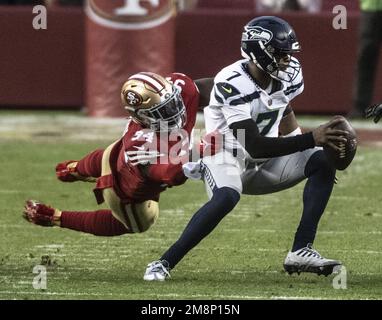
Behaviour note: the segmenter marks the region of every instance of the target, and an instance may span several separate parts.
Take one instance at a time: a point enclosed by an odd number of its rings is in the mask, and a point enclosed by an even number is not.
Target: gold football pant
[[[114,217],[122,223],[129,230],[134,233],[144,232],[150,228],[150,226],[154,224],[159,215],[159,205],[157,201],[149,200],[139,203],[124,204],[115,192],[112,187],[103,189],[103,196],[106,203],[110,208]],[[113,147],[118,141],[117,141],[106,148],[103,154],[102,161],[102,176],[109,175],[112,173],[110,165],[110,154]]]

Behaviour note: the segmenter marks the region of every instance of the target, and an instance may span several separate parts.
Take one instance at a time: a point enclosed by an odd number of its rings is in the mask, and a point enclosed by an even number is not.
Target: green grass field
[[[28,223],[21,218],[24,201],[29,198],[41,200],[61,209],[92,210],[97,208],[92,192],[92,183],[63,184],[56,180],[54,173],[55,164],[64,159],[76,159],[96,147],[105,146],[113,140],[70,139],[52,129],[41,129],[24,137],[21,132],[27,131],[24,124],[14,128],[22,137],[5,132],[0,139],[0,299],[228,299],[382,299],[382,210],[382,150],[368,147],[360,147],[354,161],[347,171],[338,173],[339,181],[320,224],[315,246],[322,255],[342,260],[347,270],[347,289],[334,289],[332,285],[333,276],[326,277],[310,274],[290,276],[283,272],[282,263],[290,247],[302,210],[301,198],[303,183],[292,189],[271,195],[254,197],[243,196],[235,210],[226,217],[213,233],[188,255],[172,272],[172,279],[163,283],[147,283],[141,280],[147,263],[160,257],[164,250],[175,241],[192,215],[207,200],[202,183],[189,181],[183,186],[171,189],[162,194],[160,203],[161,211],[157,224],[146,233],[109,238],[98,237],[60,228],[43,228]],[[35,290],[32,285],[34,265],[45,264],[47,268],[47,290]]]

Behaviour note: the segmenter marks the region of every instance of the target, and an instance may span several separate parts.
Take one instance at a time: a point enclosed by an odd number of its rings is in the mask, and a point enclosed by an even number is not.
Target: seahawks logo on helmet
[[[244,27],[244,31],[242,34],[242,41],[265,41],[267,44],[273,38],[273,34],[272,32],[268,30],[258,26],[254,27],[250,26],[246,26]]]
[[[252,20],[245,26],[242,34],[241,49],[243,57],[254,62],[258,68],[264,71],[277,80],[292,82],[300,72],[301,66],[297,59],[291,59],[291,55],[301,50],[300,46],[298,42],[297,37],[292,27],[284,20],[280,18],[272,16],[262,16]],[[290,61],[287,63],[280,63],[281,59],[288,55]]]

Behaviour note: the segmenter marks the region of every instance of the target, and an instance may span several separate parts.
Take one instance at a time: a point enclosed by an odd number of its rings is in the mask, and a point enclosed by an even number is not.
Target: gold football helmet
[[[163,77],[155,73],[141,72],[131,76],[122,86],[121,95],[122,102],[129,115],[136,121],[146,127],[156,131],[170,131],[177,128],[183,128],[186,123],[186,110],[179,89]]]

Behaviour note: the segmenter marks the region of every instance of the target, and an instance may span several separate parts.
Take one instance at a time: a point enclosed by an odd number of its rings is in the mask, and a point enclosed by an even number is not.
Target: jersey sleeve
[[[300,68],[296,77],[291,83],[289,83],[284,91],[284,94],[289,98],[289,102],[290,101],[303,92],[304,88],[304,83],[302,71],[302,68]],[[292,59],[296,62],[298,62],[298,60],[297,59],[293,57]]]
[[[221,108],[221,110],[228,125],[228,126],[236,122],[251,119],[251,110],[250,103],[255,97],[253,96],[257,95],[258,97],[258,92],[254,91],[253,93],[247,93],[240,84],[240,79],[236,78],[230,81],[226,79],[222,74],[218,74],[214,81],[214,86],[211,94],[210,101],[210,106]]]

